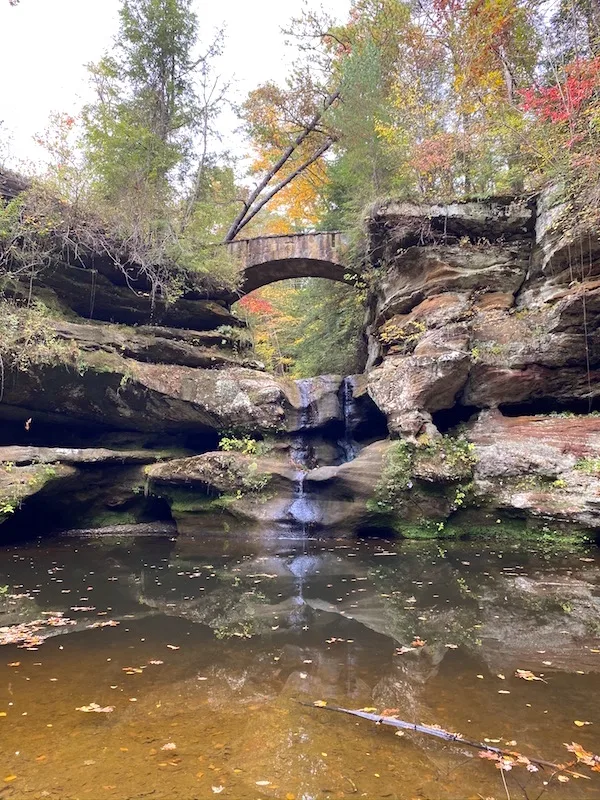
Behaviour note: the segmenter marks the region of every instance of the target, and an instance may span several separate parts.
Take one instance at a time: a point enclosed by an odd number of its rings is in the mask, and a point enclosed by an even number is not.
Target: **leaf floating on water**
[[[547,683],[544,679],[535,675],[532,671],[528,670],[517,669],[515,672],[515,676],[523,679],[527,681],[538,681],[542,682]]]
[[[480,758],[490,760],[497,761],[499,757],[498,753],[488,750],[481,750],[478,754]]]
[[[414,648],[418,647],[422,647],[426,645],[426,640],[422,640],[420,636],[416,636],[410,645]]]
[[[15,662],[11,662],[7,664],[7,666],[12,667],[16,667],[20,666],[21,662],[17,661]]]
[[[588,726],[586,725],[591,725],[592,723],[588,721],[574,720],[574,724],[579,727]]]
[[[11,774],[13,775],[6,776],[4,779],[5,782],[11,782],[17,779],[17,775]]]
[[[313,705],[316,707],[325,707],[327,704],[327,702],[322,700],[316,700],[318,701],[314,701]]]
[[[268,786],[272,783],[270,781],[266,780],[261,780],[255,782],[257,786]]]
[[[506,690],[498,690],[498,693],[503,694],[510,694],[510,691]]]
[[[147,663],[150,665],[160,665],[164,664],[164,661],[160,660],[151,660]]]
[[[171,644],[167,644],[166,646],[168,649],[175,650],[179,650],[180,648],[181,647],[177,646]]]
[[[458,645],[449,643],[444,645],[446,646],[445,647],[449,649],[458,649]]]
[[[558,781],[562,783],[565,783],[569,781],[569,779],[567,776],[563,775],[558,775],[557,778]]]
[[[594,754],[585,750],[580,744],[573,742],[570,745],[564,742],[564,745],[568,751],[574,753],[577,759],[577,761],[587,765],[595,772],[600,772],[600,756]]]
[[[224,786],[220,785],[222,786],[211,786],[213,793],[217,794],[221,793],[224,789]]]
[[[161,747],[161,750],[166,751],[171,751],[176,750],[176,744],[172,742],[168,742],[170,743],[167,743]]]
[[[96,703],[90,703],[89,705],[75,708],[80,711],[87,713],[95,712],[96,713],[110,713],[114,711],[114,707],[110,706],[102,707]]]
[[[377,713],[377,708],[373,707],[367,707],[359,709],[360,711],[368,713]]]
[[[396,648],[395,653],[397,655],[402,655],[406,653],[410,652],[414,649],[413,648],[405,646],[401,646],[400,648]]]

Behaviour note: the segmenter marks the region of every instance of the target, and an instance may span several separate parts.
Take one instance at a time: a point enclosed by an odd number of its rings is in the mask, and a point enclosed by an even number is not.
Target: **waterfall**
[[[353,420],[356,410],[356,404],[354,398],[354,380],[352,376],[348,376],[343,379],[340,394],[340,401],[344,423],[344,430],[342,438],[337,442],[343,453],[343,461],[346,462],[352,461],[357,456],[359,448],[353,437]]]
[[[306,493],[305,486],[306,473],[312,467],[313,453],[306,431],[310,429],[312,423],[311,404],[311,391],[312,383],[311,379],[301,379],[296,381],[300,397],[299,422],[299,430],[292,439],[290,454],[292,462],[298,469],[295,475],[295,482],[294,499],[288,511],[289,518],[301,528],[304,535],[311,525],[315,525],[319,520],[319,510],[314,500]]]

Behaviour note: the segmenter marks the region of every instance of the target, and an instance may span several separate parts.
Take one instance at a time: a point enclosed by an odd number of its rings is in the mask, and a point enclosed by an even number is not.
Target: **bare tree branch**
[[[294,171],[285,179],[278,184],[261,199],[260,195],[288,161],[293,154],[307,138],[310,134],[316,130],[319,123],[325,113],[340,96],[340,92],[336,91],[327,98],[323,108],[318,111],[304,129],[285,150],[244,202],[243,207],[232,224],[225,238],[225,242],[231,242],[239,232],[273,196],[324,153],[333,143],[333,139],[328,138],[324,144],[319,147],[314,156]]]

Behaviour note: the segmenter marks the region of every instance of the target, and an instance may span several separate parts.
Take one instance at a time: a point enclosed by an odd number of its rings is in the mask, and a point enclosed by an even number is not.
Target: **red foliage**
[[[521,104],[524,111],[533,111],[541,120],[555,123],[564,122],[571,122],[582,107],[592,96],[600,83],[600,58],[592,59],[577,59],[566,66],[564,81],[548,87],[530,87],[520,92],[522,100]]]
[[[270,315],[274,313],[274,309],[271,303],[258,295],[258,294],[253,293],[248,295],[247,295],[240,300],[240,306],[242,306],[247,313],[258,315]]]
[[[434,10],[439,13],[455,13],[463,10],[463,0],[434,0],[433,5]]]
[[[421,173],[430,173],[451,168],[455,154],[455,146],[454,137],[450,134],[438,134],[434,136],[424,140],[415,147],[412,163],[413,167]]]

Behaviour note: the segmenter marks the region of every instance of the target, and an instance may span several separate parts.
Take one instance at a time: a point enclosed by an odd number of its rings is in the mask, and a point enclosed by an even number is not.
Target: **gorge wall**
[[[182,296],[172,305],[156,305],[141,277],[128,278],[103,259],[76,269],[60,261],[29,284],[12,287],[12,301],[3,311],[3,325],[23,325],[29,290],[44,310],[42,330],[25,324],[20,352],[4,353],[0,407],[0,522],[5,536],[70,528],[99,530],[142,524],[185,533],[332,530],[344,533],[387,531],[406,536],[462,534],[522,520],[542,528],[568,526],[594,531],[600,526],[600,449],[599,380],[600,248],[594,235],[572,239],[563,223],[556,225],[560,208],[549,194],[526,201],[504,198],[439,206],[420,206],[390,201],[374,208],[367,221],[369,301],[365,311],[369,358],[363,374],[292,381],[267,374],[251,352],[243,325],[229,310],[235,296],[190,276]]]

